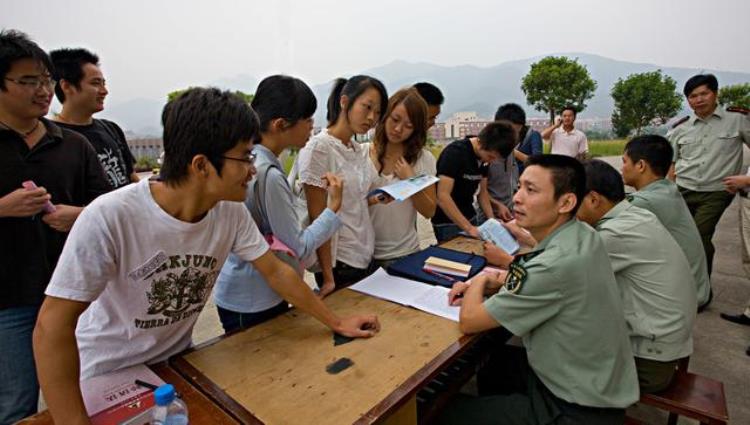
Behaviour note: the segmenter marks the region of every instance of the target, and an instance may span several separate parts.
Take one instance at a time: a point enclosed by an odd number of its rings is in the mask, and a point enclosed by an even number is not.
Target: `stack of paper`
[[[460,307],[448,305],[448,295],[449,289],[389,275],[381,268],[368,277],[348,288],[365,294],[415,308],[432,314],[458,322]]]
[[[153,390],[135,384],[136,379],[158,386],[165,383],[145,365],[138,365],[111,373],[94,377],[81,381],[80,385],[84,403],[92,424],[97,425],[129,423],[139,425],[148,423],[149,414],[144,414],[154,405]],[[136,418],[146,418],[140,421]]]
[[[437,257],[431,256],[426,259],[423,269],[429,271],[456,276],[467,278],[469,275],[471,269],[471,265],[457,262]]]

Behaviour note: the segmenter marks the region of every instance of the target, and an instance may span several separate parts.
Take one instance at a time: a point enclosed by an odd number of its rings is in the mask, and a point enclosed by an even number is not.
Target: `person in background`
[[[373,142],[368,145],[370,164],[376,176],[370,189],[385,186],[420,175],[434,176],[436,172],[436,161],[430,150],[426,148],[427,105],[415,88],[398,90],[389,100],[384,120],[377,125]],[[404,201],[369,206],[375,234],[374,260],[377,266],[386,267],[391,263],[420,249],[416,226],[417,212],[428,219],[434,215],[437,203],[435,186],[431,185]]]
[[[428,130],[435,125],[437,116],[440,114],[442,106],[444,102],[444,97],[439,88],[432,84],[427,82],[419,82],[413,86],[420,94],[427,104],[427,121],[426,130]]]
[[[337,213],[341,207],[343,186],[341,180],[334,174],[328,173],[323,177],[327,184],[328,200],[327,207],[307,228],[301,228],[293,194],[278,158],[288,148],[303,148],[310,136],[317,102],[311,88],[301,80],[290,76],[275,75],[266,78],[259,84],[251,104],[259,119],[260,136],[253,149],[257,173],[248,186],[245,202],[261,232],[268,239],[271,234],[289,248],[298,262],[304,264],[315,258],[315,250],[332,236],[342,225]],[[249,262],[244,261],[234,254],[230,254],[218,277],[214,297],[219,317],[225,332],[253,326],[289,310],[289,305],[268,283],[258,270]],[[301,268],[297,265],[297,271],[301,273]]]
[[[365,134],[381,121],[381,113],[387,109],[388,96],[385,88],[379,80],[369,76],[358,75],[347,79],[336,79],[327,104],[327,114],[328,126],[312,138],[300,152],[290,179],[302,186],[306,201],[309,220],[313,221],[325,210],[327,203],[327,184],[323,179],[326,173],[338,174],[345,182],[342,203],[347,207],[338,213],[343,225],[329,241],[316,250],[320,271],[314,275],[321,294],[326,295],[338,287],[348,286],[371,274],[373,270],[372,256],[374,251],[374,232],[368,209],[369,205],[379,202],[378,197],[367,197],[376,175],[372,170],[367,150],[352,138],[357,134]],[[298,173],[299,181],[295,181]]]
[[[98,56],[85,49],[78,48],[74,49],[60,49],[49,52],[54,68],[53,76],[58,82],[54,93],[62,105],[62,111],[54,115],[53,120],[60,126],[77,132],[85,136],[97,152],[99,160],[112,187],[116,189],[139,180],[133,168],[135,160],[127,145],[124,133],[118,125],[111,121],[93,118],[93,115],[104,110],[104,102],[108,92],[105,79],[100,68]]]
[[[544,130],[541,134],[542,138],[550,143],[550,153],[555,154],[560,154],[576,158],[580,160],[586,159],[588,155],[588,141],[586,135],[581,131],[575,128],[575,122],[577,115],[577,111],[575,107],[571,106],[566,106],[562,111],[561,117],[557,118],[554,124]]]

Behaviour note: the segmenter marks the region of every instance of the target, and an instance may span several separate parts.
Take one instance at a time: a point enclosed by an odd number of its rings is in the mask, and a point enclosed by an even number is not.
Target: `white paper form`
[[[448,305],[448,289],[390,275],[380,268],[376,272],[349,288],[365,294],[415,308],[453,321],[458,322],[460,307]]]

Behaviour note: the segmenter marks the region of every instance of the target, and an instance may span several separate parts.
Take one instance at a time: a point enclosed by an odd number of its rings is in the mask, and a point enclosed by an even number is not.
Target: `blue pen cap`
[[[174,401],[175,397],[175,390],[172,384],[165,384],[158,387],[154,392],[154,396],[156,405],[160,406],[164,406],[168,405]]]

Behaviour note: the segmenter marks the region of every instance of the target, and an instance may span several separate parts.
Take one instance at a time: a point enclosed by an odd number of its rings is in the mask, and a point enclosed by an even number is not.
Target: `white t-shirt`
[[[388,204],[377,204],[370,206],[370,213],[375,233],[375,242],[374,259],[385,260],[397,258],[416,252],[419,248],[419,241],[416,227],[417,211],[411,198],[402,202],[394,201]],[[436,161],[429,149],[423,149],[419,157],[413,166],[413,170],[416,175],[423,174],[436,175]],[[387,175],[383,174],[378,176],[375,164],[369,160],[372,171],[376,176],[371,189],[382,187],[400,181],[394,174]],[[369,150],[369,144],[363,146]]]
[[[74,224],[46,292],[49,296],[91,303],[78,322],[76,334],[80,355],[82,379],[138,364],[159,362],[187,348],[191,342],[192,328],[210,293],[215,280],[230,251],[247,261],[255,260],[269,249],[244,204],[237,202],[220,202],[198,223],[183,222],[167,214],[153,199],[148,179],[140,182],[101,196],[85,208]]]
[[[583,153],[588,152],[588,143],[586,135],[581,131],[574,128],[571,132],[565,131],[562,126],[554,130],[553,131],[550,136],[550,153],[555,154],[559,154],[569,156],[574,158]]]
[[[335,260],[344,262],[350,266],[363,269],[369,265],[374,251],[374,235],[366,198],[375,175],[371,166],[367,149],[355,141],[348,147],[339,139],[331,135],[324,129],[309,140],[304,148],[300,150],[298,161],[300,183],[324,188],[323,175],[328,171],[340,176],[343,180],[343,189],[342,206],[338,213],[342,226],[332,238],[332,255]]]

